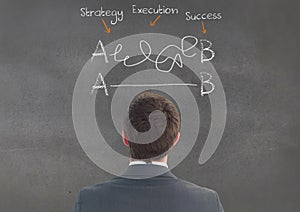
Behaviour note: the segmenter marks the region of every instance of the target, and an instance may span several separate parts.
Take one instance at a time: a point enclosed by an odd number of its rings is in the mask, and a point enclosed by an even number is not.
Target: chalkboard
[[[78,103],[77,92],[81,92],[78,82],[85,77],[84,71],[91,67],[93,71],[92,83],[85,84],[90,90],[86,98],[95,101],[91,108],[95,116],[95,123],[107,142],[107,147],[126,157],[128,151],[122,142],[111,115],[111,104],[115,101],[127,101],[134,96],[125,98],[124,93],[127,88],[119,87],[130,77],[143,83],[165,83],[174,85],[162,92],[180,106],[181,100],[183,110],[192,109],[191,99],[195,99],[200,120],[194,145],[189,143],[192,137],[179,140],[182,146],[188,143],[185,155],[171,156],[172,172],[178,177],[218,191],[225,211],[238,212],[260,211],[265,212],[300,211],[298,201],[300,185],[298,181],[300,177],[299,115],[299,76],[297,60],[299,52],[298,2],[268,1],[197,1],[193,0],[141,1],[83,0],[71,1],[27,1],[19,2],[4,0],[0,9],[1,41],[0,55],[0,106],[1,127],[0,152],[0,211],[25,211],[71,211],[77,194],[81,187],[106,181],[113,177],[114,173],[100,167],[86,150],[80,140],[75,116],[81,107],[85,115],[87,102]],[[222,116],[219,125],[214,125],[221,136],[219,141],[215,140],[215,149],[210,153],[206,151],[203,160],[199,159],[206,145],[212,148],[206,140],[209,136],[215,112]],[[183,64],[178,57],[158,67],[155,61],[159,49],[174,44],[173,51],[179,51]],[[133,63],[146,59],[142,52],[124,63],[120,58],[136,47],[138,51],[140,43],[144,38],[142,44],[146,53],[150,45],[156,53],[142,63],[129,67]],[[118,41],[122,41],[124,52],[117,55],[120,60],[112,62],[114,54],[110,51],[109,62],[105,62],[101,45],[107,50],[113,50]],[[110,68],[102,81],[97,72],[97,61]],[[193,40],[198,42],[195,49],[183,52],[180,41],[189,35],[184,47],[193,45]],[[197,52],[197,63],[202,64],[198,75],[193,70],[192,54]],[[160,92],[160,87],[150,86],[138,89]],[[205,73],[212,74],[210,82],[215,84],[214,90],[208,82]],[[213,102],[214,94],[218,100],[224,97],[226,101],[220,101],[220,105]],[[169,94],[176,86],[177,98]],[[143,70],[146,77],[134,77]],[[169,81],[165,81],[166,73],[173,77]],[[158,61],[169,58],[166,52]],[[122,99],[113,99],[118,92]],[[107,94],[103,86],[103,80],[107,86]],[[186,101],[188,94],[194,97]],[[137,42],[128,47],[133,40]],[[181,82],[188,85],[178,86]]]

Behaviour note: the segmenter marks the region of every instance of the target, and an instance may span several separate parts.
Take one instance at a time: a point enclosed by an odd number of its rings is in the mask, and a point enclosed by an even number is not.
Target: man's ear
[[[180,132],[178,132],[177,136],[176,136],[174,141],[173,146],[175,146],[179,140],[180,136]]]
[[[126,132],[122,131],[122,138],[124,145],[128,147],[129,145],[127,138],[125,137],[125,133]]]

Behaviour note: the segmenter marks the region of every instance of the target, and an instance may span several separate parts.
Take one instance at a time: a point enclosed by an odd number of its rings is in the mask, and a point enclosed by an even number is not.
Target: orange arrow
[[[204,21],[202,21],[202,30],[203,34],[206,34],[207,31],[204,26]]]
[[[152,23],[150,20],[150,26],[153,26],[151,27],[155,26],[156,22],[160,19],[161,15],[160,15],[156,17]]]
[[[102,17],[102,21],[106,29],[105,31],[106,33],[110,33],[112,31],[110,29],[106,24],[103,18]]]

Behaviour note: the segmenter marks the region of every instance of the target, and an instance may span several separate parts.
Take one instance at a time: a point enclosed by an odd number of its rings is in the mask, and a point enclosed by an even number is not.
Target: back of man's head
[[[156,110],[160,111],[165,115],[166,119],[166,127],[162,134],[159,138],[154,141],[150,143],[139,143],[128,140],[128,146],[129,144],[131,158],[136,159],[141,159],[145,160],[149,159],[160,158],[166,155],[168,151],[173,145],[178,135],[180,128],[180,116],[176,107],[170,100],[165,97],[161,95],[150,92],[143,92],[134,98],[129,107],[129,120],[131,121],[126,124],[131,124],[134,129],[139,132],[145,132],[149,130],[151,126],[150,127],[149,117],[150,113]],[[130,139],[131,135],[128,136]]]

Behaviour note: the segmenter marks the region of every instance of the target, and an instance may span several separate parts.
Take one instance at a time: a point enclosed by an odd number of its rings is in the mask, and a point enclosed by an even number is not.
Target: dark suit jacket
[[[75,204],[73,208],[73,212],[222,212],[224,211],[219,199],[218,194],[214,191],[210,189],[201,187],[186,181],[179,179],[175,176],[165,167],[151,164],[143,164],[129,166],[126,172],[121,177],[117,177],[107,182],[90,186],[84,187],[80,190]],[[146,177],[150,173],[157,172],[166,172],[163,174],[158,176],[145,179],[138,179]]]

